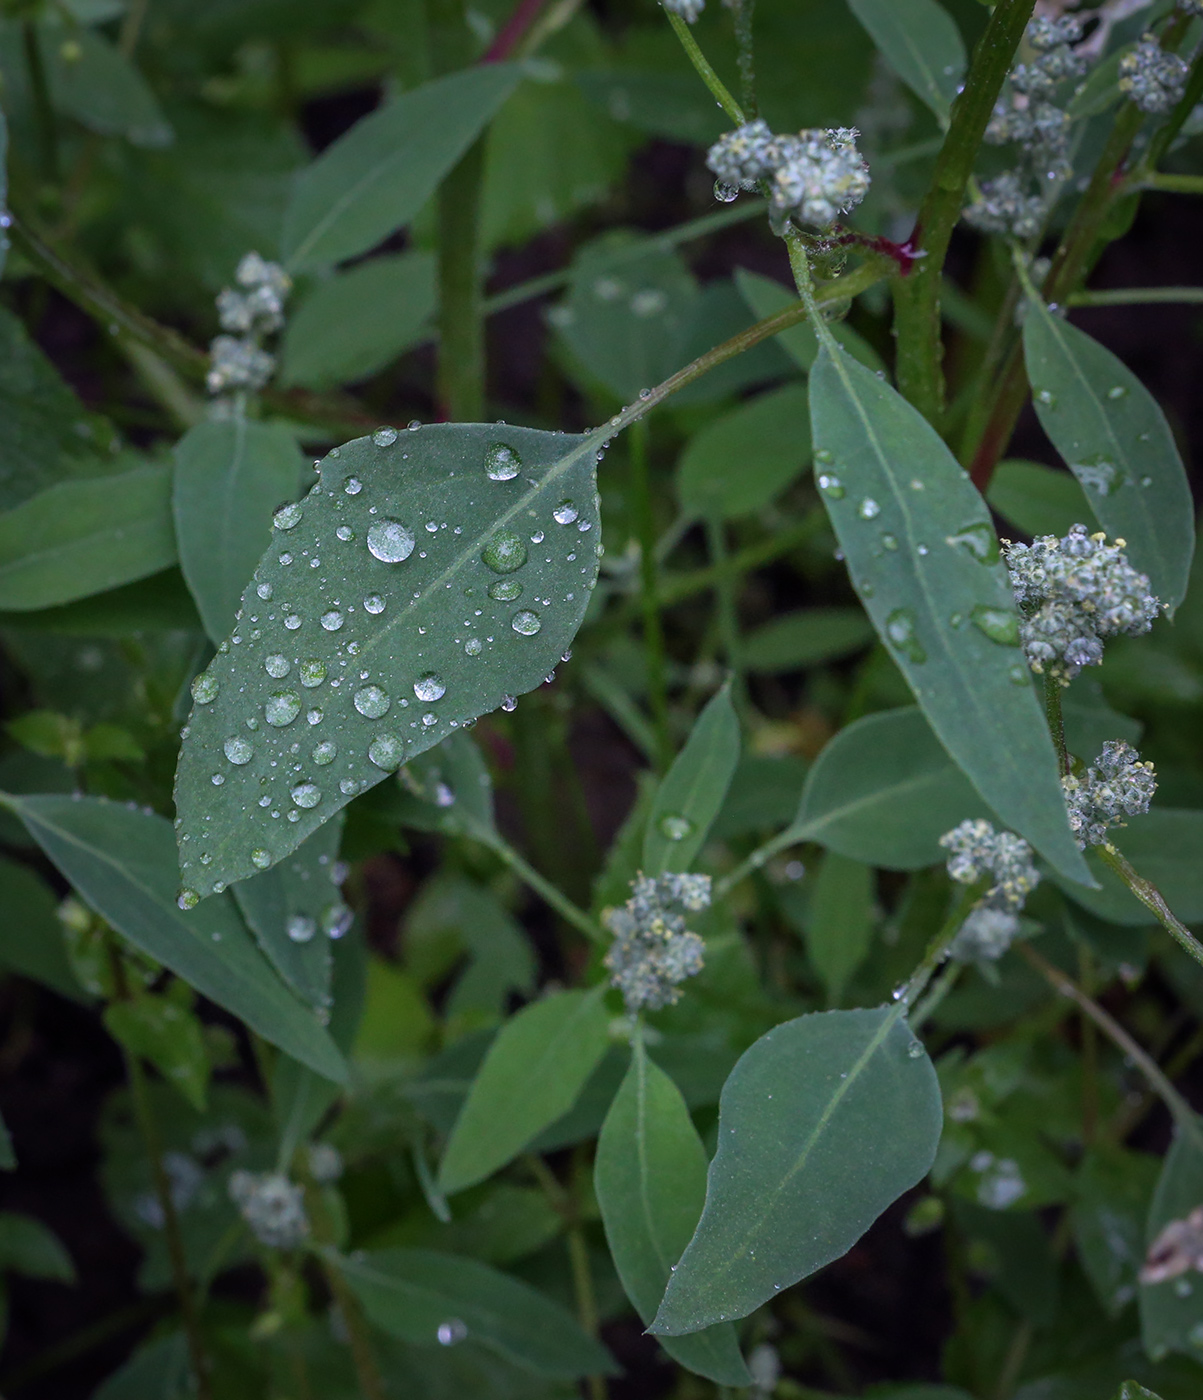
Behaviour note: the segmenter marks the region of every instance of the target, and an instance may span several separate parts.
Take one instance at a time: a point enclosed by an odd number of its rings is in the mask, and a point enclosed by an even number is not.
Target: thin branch
[[[1127,886],[1134,896],[1147,907],[1187,953],[1203,966],[1203,946],[1183,923],[1176,917],[1158,888],[1150,881],[1141,876],[1114,845],[1107,843],[1098,848],[1102,859]]]
[[[665,11],[671,25],[688,57],[709,91],[732,122],[739,126],[745,123],[745,113],[704,55],[692,33],[689,24],[678,14],[666,6]]]
[[[1089,307],[1153,304],[1188,304],[1203,303],[1203,287],[1171,286],[1167,287],[1132,288],[1108,290],[1083,290],[1067,297],[1067,304],[1072,307],[1084,306]]]

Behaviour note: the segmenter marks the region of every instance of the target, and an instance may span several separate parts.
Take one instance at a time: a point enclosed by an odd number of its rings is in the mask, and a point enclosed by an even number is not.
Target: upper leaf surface
[[[1005,825],[1019,832],[1070,878],[1090,885],[1091,876],[1069,830],[1053,745],[1019,645],[1019,624],[1012,592],[986,505],[935,430],[894,390],[837,348],[834,356],[824,348],[809,379],[818,482],[855,585],[877,629],[909,683],[938,738]]]
[[[181,751],[176,787],[183,885],[203,895],[276,862],[356,795],[475,718],[541,683],[573,640],[596,578],[600,531],[595,475],[598,440],[499,425],[434,425],[417,432],[383,432],[336,449],[322,462],[320,482],[303,502],[287,511],[242,600],[241,619],[205,674]]]
[[[871,37],[890,67],[941,121],[946,122],[965,72],[966,56],[959,29],[949,14],[934,0],[848,0],[849,6]]]

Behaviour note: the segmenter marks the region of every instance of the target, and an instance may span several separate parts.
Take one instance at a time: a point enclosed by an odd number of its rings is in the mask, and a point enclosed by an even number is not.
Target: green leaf
[[[50,96],[56,108],[100,135],[121,135],[138,146],[161,147],[170,144],[174,135],[148,83],[130,59],[115,45],[93,30],[78,24],[69,28],[50,21],[38,25]]]
[[[67,954],[61,925],[56,915],[57,901],[48,886],[32,871],[7,859],[0,859],[0,906],[4,911],[4,919],[0,927],[0,965],[39,982],[75,1002],[85,1000],[85,994],[71,967]]]
[[[25,1214],[5,1211],[0,1213],[0,1270],[11,1271],[33,1278],[49,1279],[66,1283],[75,1283],[76,1273],[71,1258],[55,1234],[39,1221]]]
[[[22,819],[32,837],[93,909],[137,947],[181,977],[203,995],[238,1016],[263,1037],[327,1078],[342,1080],[346,1072],[342,1057],[311,1013],[280,982],[254,945],[228,894],[186,913],[177,908],[174,842],[171,825],[165,819],[98,798],[46,796],[17,797],[5,795],[0,800]]]
[[[641,1039],[636,1039],[630,1067],[607,1115],[598,1142],[594,1170],[594,1186],[614,1264],[627,1295],[645,1325],[652,1321],[675,1264],[687,1245],[701,1215],[706,1189],[707,1156],[679,1089],[647,1056]],[[666,1352],[681,1364],[723,1386],[744,1386],[751,1382],[732,1323],[720,1323],[694,1336],[662,1339]]]
[[[494,425],[447,425],[359,439],[326,456],[318,486],[286,516],[242,598],[243,619],[205,674],[217,698],[195,705],[181,753],[176,785],[184,884],[201,894],[257,873],[255,851],[276,863],[357,794],[507,699],[540,685],[574,638],[596,578],[600,540],[595,461],[601,439]]]
[[[990,810],[938,742],[920,709],[908,707],[862,717],[839,732],[823,749],[808,774],[792,829],[798,841],[815,841],[844,856],[886,869],[917,869],[943,859],[938,838],[967,817],[991,815]]]
[[[1135,1381],[1125,1381],[1120,1387],[1113,1400],[1162,1400],[1157,1394]]]
[[[1203,920],[1203,815],[1203,811],[1154,807],[1147,814],[1133,818],[1130,824],[1111,833],[1111,839],[1140,874],[1157,886],[1176,915],[1186,923]],[[1092,851],[1087,859],[1100,885],[1094,891],[1069,882],[1059,881],[1066,894],[1083,907],[1109,922],[1135,926],[1155,922],[1154,916],[1103,863],[1098,854]]]
[[[524,1008],[504,1025],[491,1045],[455,1123],[439,1169],[438,1184],[443,1193],[452,1194],[488,1177],[518,1155],[543,1129],[568,1112],[608,1046],[608,1016],[603,1003],[604,986],[593,990],[554,993]]]
[[[1149,577],[1154,592],[1172,613],[1185,595],[1194,545],[1194,509],[1185,470],[1164,413],[1147,389],[1117,357],[1068,322],[1051,314],[1040,299],[1029,300],[1023,327],[1024,354],[1035,405],[1042,427],[1081,484],[1101,525],[1112,537],[1124,538],[1130,562]]]
[[[838,1004],[847,983],[867,956],[873,933],[874,884],[872,867],[829,850],[823,857],[811,894],[806,927],[807,953],[827,992],[829,1005]]]
[[[103,1012],[105,1027],[131,1054],[145,1059],[199,1111],[204,1111],[210,1070],[201,1023],[189,1006],[182,1005],[170,996],[140,992],[130,1000],[113,1002]]]
[[[281,385],[323,389],[365,379],[386,366],[417,340],[436,308],[435,259],[430,252],[416,251],[374,258],[318,282],[289,315],[282,343]]]
[[[275,867],[234,885],[233,892],[243,916],[268,960],[287,984],[310,1005],[328,1012],[332,967],[331,938],[344,936],[350,929],[351,911],[342,901],[336,880],[338,873],[336,867],[343,826],[343,816],[341,812]]]
[[[773,673],[794,670],[841,658],[863,649],[876,637],[872,625],[861,608],[811,608],[783,614],[747,634],[743,640],[742,664],[748,670]]]
[[[848,0],[849,7],[866,30],[890,67],[943,124],[947,124],[952,103],[958,93],[966,68],[966,54],[958,27],[949,14],[934,0]]]
[[[721,111],[698,82],[695,73],[608,67],[575,73],[574,79],[588,100],[605,110],[614,121],[628,124],[641,131],[689,145],[710,145],[722,135],[726,125]]]
[[[423,85],[400,96],[358,122],[297,177],[285,217],[282,241],[285,260],[293,272],[338,262],[369,249],[413,218],[519,82],[522,70],[509,64],[479,65]]]
[[[896,1007],[812,1014],[783,1023],[760,1038],[739,1060],[722,1090],[717,1154],[710,1167],[705,1207],[698,1229],[676,1268],[650,1332],[676,1336],[744,1316],[779,1292],[844,1254],[892,1201],[927,1174],[942,1132],[942,1108],[935,1070]]]
[[[193,1385],[186,1334],[180,1329],[153,1337],[137,1348],[121,1366],[107,1377],[94,1393],[94,1400],[144,1400],[153,1396],[155,1400],[184,1400],[192,1393]]]
[[[688,870],[701,849],[720,810],[739,760],[740,744],[739,721],[730,698],[730,681],[710,699],[698,718],[682,751],[678,754],[658,790],[650,812],[643,845],[643,869],[648,876]]]
[[[203,420],[188,431],[176,444],[171,503],[182,570],[211,640],[217,644],[231,631],[243,590],[270,540],[272,511],[295,499],[305,463],[291,435],[282,425],[258,423],[240,416],[221,421]]]
[[[1146,1352],[1156,1362],[1171,1352],[1181,1352],[1199,1359],[1203,1354],[1203,1291],[1194,1285],[1187,1291],[1177,1286],[1183,1278],[1190,1282],[1192,1270],[1154,1284],[1141,1284],[1139,1294],[1142,1339]],[[1203,1152],[1190,1134],[1179,1130],[1165,1158],[1149,1212],[1145,1240],[1146,1246],[1151,1246],[1161,1232],[1171,1221],[1184,1219],[1203,1202]]]
[[[339,1258],[336,1262],[375,1325],[391,1335],[416,1345],[437,1346],[442,1328],[461,1322],[469,1338],[505,1358],[541,1375],[569,1379],[592,1374],[613,1375],[619,1371],[606,1348],[583,1332],[570,1312],[530,1286],[483,1263],[460,1256],[416,1249],[385,1249]],[[465,1335],[457,1328],[450,1335],[453,1343]]]
[[[757,319],[764,319],[796,304],[797,296],[778,281],[738,267],[735,273],[736,286]],[[804,321],[781,332],[775,338],[803,371],[809,373],[817,357],[819,346],[813,329],[808,322]],[[838,343],[854,358],[874,372],[885,370],[884,362],[874,349],[849,324],[836,322],[830,328]]]
[[[691,439],[677,467],[676,490],[683,511],[702,517],[724,519],[755,513],[771,503],[802,471],[809,457],[809,423],[805,389],[796,383],[766,393],[744,403],[710,423]]]
[[[170,510],[170,472],[162,466],[144,466],[114,476],[59,482],[0,516],[0,610],[26,610],[46,608],[95,594],[153,574],[176,562],[176,546]]]
[[[494,832],[495,827],[491,778],[478,745],[467,734],[451,734],[435,748],[406,764],[399,774],[397,800],[390,808],[401,824],[421,830],[441,831],[448,834],[473,834]]]
[[[996,512],[1029,536],[1052,534],[1063,537],[1074,523],[1085,523],[1092,531],[1097,529],[1097,520],[1081,486],[1072,475],[1038,463],[1018,460],[1000,462],[994,473],[987,494],[988,503]]]
[[[1091,1147],[1078,1169],[1071,1219],[1077,1256],[1107,1316],[1117,1318],[1138,1294],[1137,1274],[1144,1260],[1145,1224],[1160,1165],[1155,1157],[1104,1144]]]
[[[1089,872],[1070,832],[1051,739],[1019,645],[1019,619],[986,505],[935,430],[899,394],[837,348],[833,355],[823,348],[810,377],[816,473],[853,581],[874,623],[945,748],[1006,826],[1022,835],[1067,877],[1091,884]]]

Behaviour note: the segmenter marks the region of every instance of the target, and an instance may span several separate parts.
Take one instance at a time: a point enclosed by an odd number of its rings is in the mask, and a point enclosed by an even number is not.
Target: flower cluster
[[[679,16],[691,25],[695,23],[705,8],[705,0],[663,0],[664,8],[670,12]]]
[[[1148,578],[1131,567],[1123,551],[1124,541],[1107,544],[1104,533],[1089,534],[1085,525],[1075,524],[1062,540],[1050,535],[1036,538],[1031,545],[1005,542],[1004,547],[1013,590],[1022,616],[1020,634],[1030,666],[1039,674],[1045,671],[1066,684],[1085,666],[1100,664],[1104,639],[1121,634],[1135,635],[1148,631],[1161,608],[1158,600],[1151,592]]]
[[[222,330],[237,333],[219,335],[210,343],[210,368],[207,375],[207,387],[213,395],[232,389],[258,390],[268,382],[275,368],[275,358],[259,344],[263,336],[277,331],[284,325],[284,306],[291,287],[291,279],[280,265],[264,260],[257,252],[250,252],[242,258],[235,273],[240,290],[225,287],[217,297],[217,307]]]
[[[766,123],[758,119],[722,136],[708,151],[707,165],[717,178],[718,189],[732,191],[766,189],[776,224],[783,226],[786,219],[820,229],[827,229],[842,212],[847,212],[863,201],[870,184],[868,168],[855,146],[859,133],[853,128],[806,129],[795,135],[774,135]]]
[[[316,1142],[311,1144],[308,1149],[308,1164],[310,1173],[314,1180],[320,1184],[335,1182],[343,1174],[343,1159],[337,1148],[328,1143]]]
[[[1121,59],[1119,67],[1119,87],[1142,112],[1153,114],[1165,113],[1182,99],[1190,66],[1180,57],[1163,49],[1153,34],[1146,33],[1136,45]]]
[[[988,877],[994,882],[964,921],[951,946],[950,956],[962,961],[994,962],[1008,950],[1020,927],[1018,914],[1040,877],[1033,864],[1032,849],[1026,840],[1008,831],[997,832],[991,823],[982,819],[968,819],[940,838],[940,845],[950,852],[946,866],[951,879],[967,885]]]
[[[288,1249],[298,1247],[309,1233],[309,1225],[304,1209],[302,1188],[280,1173],[254,1173],[241,1169],[233,1172],[229,1178],[228,1191],[247,1225],[260,1243],[271,1248]]]
[[[622,993],[628,1010],[655,1009],[675,1003],[680,995],[678,984],[702,970],[704,943],[700,937],[686,928],[684,914],[704,910],[710,905],[710,878],[704,875],[666,874],[653,879],[640,874],[632,884],[632,897],[623,908],[603,911],[602,921],[616,938],[604,961],[613,983]]]
[[[1157,786],[1154,767],[1151,762],[1141,761],[1137,752],[1123,741],[1107,741],[1093,766],[1088,767],[1082,775],[1071,775],[1062,778],[1070,825],[1080,848],[1107,843],[1108,829],[1124,825],[1124,817],[1146,813]]]

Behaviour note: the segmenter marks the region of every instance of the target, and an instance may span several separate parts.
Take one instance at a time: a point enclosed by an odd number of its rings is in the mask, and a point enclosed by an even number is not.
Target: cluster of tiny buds
[[[602,922],[616,938],[604,961],[611,974],[611,983],[622,992],[628,1012],[656,1009],[675,1003],[680,997],[679,984],[703,968],[704,940],[686,928],[684,913],[704,911],[711,901],[711,880],[706,875],[666,874],[652,879],[640,873],[632,883],[632,895],[623,908],[603,910]]]
[[[705,0],[662,0],[665,10],[677,15],[691,25],[699,18],[705,7]]]
[[[329,1143],[315,1142],[308,1146],[308,1164],[310,1175],[318,1184],[329,1184],[339,1179],[343,1172],[343,1161],[338,1149]]]
[[[1119,89],[1143,112],[1153,114],[1165,113],[1181,101],[1190,67],[1181,57],[1162,48],[1155,35],[1147,32],[1121,60],[1119,66]]]
[[[1101,663],[1104,639],[1121,634],[1135,635],[1148,631],[1162,608],[1146,577],[1128,563],[1121,538],[1108,545],[1104,533],[1090,534],[1085,525],[1075,524],[1064,538],[1041,536],[1028,545],[1004,541],[1004,551],[1014,594],[1021,613],[1020,637],[1029,663],[1036,673],[1046,672],[1065,685],[1085,666]]]
[[[274,1249],[292,1249],[298,1247],[309,1234],[309,1224],[304,1208],[302,1188],[280,1172],[255,1173],[240,1169],[230,1174],[228,1192],[250,1230],[261,1244]]]
[[[223,331],[237,333],[219,335],[210,343],[210,366],[206,381],[210,393],[219,394],[231,389],[258,390],[269,381],[275,369],[275,358],[261,347],[262,336],[278,331],[284,325],[284,306],[291,288],[291,279],[280,265],[263,259],[257,252],[249,252],[241,260],[235,273],[240,289],[224,288],[215,299]]]
[[[1125,825],[1123,817],[1146,814],[1157,786],[1154,765],[1147,761],[1141,761],[1137,752],[1123,741],[1107,741],[1094,764],[1080,774],[1072,774],[1062,778],[1070,825],[1080,849],[1107,843],[1109,829]]]
[[[828,229],[841,213],[847,213],[864,199],[870,184],[868,168],[855,146],[859,134],[854,128],[806,129],[794,135],[775,135],[763,120],[754,121],[725,134],[708,150],[707,167],[716,175],[716,194],[723,199],[733,198],[738,191],[763,190],[770,198],[772,222],[779,233],[787,220],[818,229]]]
[[[967,819],[940,838],[940,845],[950,852],[946,866],[951,879],[968,885],[988,877],[994,882],[964,921],[951,946],[949,955],[961,961],[995,962],[1006,952],[1020,929],[1019,912],[1040,878],[1034,866],[1031,848],[1027,841],[1010,831],[998,831],[985,819]]]

